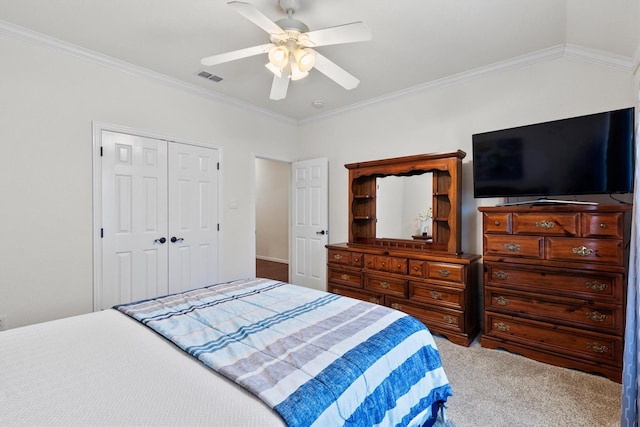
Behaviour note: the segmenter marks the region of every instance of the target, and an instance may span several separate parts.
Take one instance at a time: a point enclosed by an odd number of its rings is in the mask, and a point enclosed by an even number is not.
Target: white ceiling
[[[513,64],[544,59],[565,54],[631,70],[632,60],[639,44],[639,0],[305,0],[295,16],[314,30],[361,20],[373,31],[373,41],[320,47],[318,51],[360,79],[360,85],[349,92],[315,70],[308,77],[290,84],[287,98],[278,102],[268,99],[273,75],[265,68],[266,54],[211,67],[200,66],[200,58],[269,42],[268,35],[229,7],[224,0],[1,0],[0,5],[0,28],[39,38],[38,32],[53,42],[62,41],[64,46],[79,46],[82,52],[111,61],[116,60],[169,77],[172,82],[181,81],[207,92],[232,98],[278,115],[300,120],[394,96],[446,81]],[[246,0],[274,21],[285,16],[275,0]],[[224,78],[217,83],[196,76],[202,69]],[[312,107],[312,101],[323,101],[323,109]]]

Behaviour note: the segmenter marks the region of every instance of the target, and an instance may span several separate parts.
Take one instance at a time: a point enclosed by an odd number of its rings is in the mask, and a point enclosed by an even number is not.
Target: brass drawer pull
[[[608,289],[608,285],[606,283],[602,283],[596,280],[596,281],[586,283],[586,287],[595,291],[597,291],[601,292],[607,289]]]
[[[338,254],[334,254],[333,258],[336,260],[340,260],[342,259],[342,255]]]
[[[580,256],[588,256],[593,254],[594,252],[593,250],[588,248],[584,246],[579,246],[581,247],[573,248],[572,251],[573,253]]]
[[[502,322],[500,322],[494,324],[494,328],[500,331],[505,332],[509,331],[510,329],[509,325],[506,324]]]
[[[543,220],[538,222],[536,222],[536,227],[544,229],[550,229],[554,227],[555,225],[556,224],[552,221],[549,221],[546,219]]]
[[[449,315],[445,316],[443,316],[443,321],[444,319],[445,323],[451,324],[455,324],[456,322],[455,318]]]
[[[608,347],[597,342],[593,342],[595,343],[589,343],[587,344],[587,348],[597,353],[606,353],[609,351]]]
[[[431,291],[430,294],[431,297],[436,300],[441,300],[442,298],[441,294],[439,292],[435,291]]]
[[[339,295],[341,294],[341,290],[339,289],[334,288],[332,291],[334,291],[332,292]]]
[[[588,318],[594,321],[598,322],[602,322],[608,319],[608,315],[601,314],[600,312],[596,311],[593,312],[585,314]]]
[[[375,297],[371,297],[369,300],[369,302],[376,304],[379,304],[379,299]]]
[[[359,258],[357,257],[355,258],[354,259],[354,263],[359,263]]]
[[[510,242],[512,243],[507,243],[503,245],[505,249],[509,251],[514,252],[520,251],[521,248],[520,245],[514,244],[516,243]]]
[[[599,226],[602,229],[607,229],[608,227],[606,223],[600,223]]]
[[[397,264],[397,267],[395,268],[400,269],[402,268],[402,264]]]
[[[500,226],[500,221],[496,220],[495,222],[494,220],[494,225],[496,226]]]
[[[501,280],[505,280],[509,278],[509,274],[505,273],[504,271],[500,270],[501,271],[494,272],[494,277]]]
[[[504,306],[508,305],[510,301],[502,296],[494,297],[496,304]]]
[[[451,271],[443,269],[442,269],[437,272],[443,277],[447,277],[451,275]]]
[[[349,277],[351,277],[347,274],[342,274],[341,277],[341,279],[345,280],[349,280]]]
[[[386,262],[381,262],[381,266],[384,267],[386,267]]]
[[[414,266],[413,268],[415,272],[416,270],[416,272],[419,271],[419,267],[418,266]]]
[[[388,289],[390,288],[390,284],[387,282],[381,282],[380,285],[383,289]]]
[[[391,308],[398,310],[401,310],[402,306],[401,305],[397,303],[393,303],[392,305],[391,303]]]

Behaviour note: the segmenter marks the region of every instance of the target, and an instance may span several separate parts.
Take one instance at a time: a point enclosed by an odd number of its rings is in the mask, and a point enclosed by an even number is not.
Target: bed
[[[0,425],[218,425],[222,426],[383,425],[433,425],[437,414],[452,393],[431,334],[420,322],[394,309],[267,279],[251,279],[208,286],[183,293],[117,306],[108,310],[0,332]]]

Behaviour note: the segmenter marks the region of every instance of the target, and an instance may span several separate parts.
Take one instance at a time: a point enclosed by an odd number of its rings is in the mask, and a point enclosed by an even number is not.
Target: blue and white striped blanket
[[[359,426],[430,425],[437,410],[452,394],[431,334],[419,321],[401,312],[385,307],[315,290],[265,279],[254,279],[219,284],[186,292],[114,307],[153,329],[208,366],[249,390],[280,414],[289,426]]]

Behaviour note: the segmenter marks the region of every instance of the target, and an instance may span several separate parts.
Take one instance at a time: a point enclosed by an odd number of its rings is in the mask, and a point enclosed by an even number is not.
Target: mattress
[[[103,311],[0,332],[0,426],[37,425],[181,425],[238,426],[284,426],[282,419],[263,403],[241,387],[205,367],[198,361],[134,320],[110,308]]]

